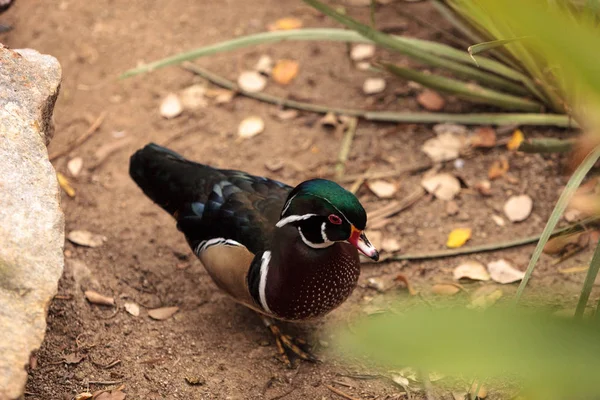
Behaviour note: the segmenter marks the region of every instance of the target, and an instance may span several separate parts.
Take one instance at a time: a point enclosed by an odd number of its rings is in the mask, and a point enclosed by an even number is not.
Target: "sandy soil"
[[[401,271],[426,298],[435,283],[452,281],[452,269],[461,258],[365,265],[359,286],[349,301],[321,322],[300,328],[324,361],[288,370],[276,358],[272,339],[253,312],[235,304],[217,290],[199,262],[195,259],[170,217],[151,203],[132,182],[127,173],[129,155],[149,141],[163,143],[184,129],[192,132],[172,142],[170,147],[200,162],[274,177],[292,184],[313,176],[332,176],[341,138],[319,126],[316,114],[306,113],[285,123],[272,116],[278,108],[239,96],[224,106],[212,105],[167,121],[157,112],[162,97],[202,80],[175,66],[119,82],[114,77],[137,64],[240,35],[261,31],[278,18],[295,15],[309,27],[336,26],[295,0],[149,1],[136,0],[58,1],[21,1],[1,18],[16,28],[0,37],[0,41],[13,48],[29,47],[56,56],[63,66],[64,81],[55,112],[56,135],[48,151],[62,151],[103,112],[107,114],[97,134],[67,156],[53,161],[57,170],[67,175],[66,162],[77,155],[85,160],[82,174],[71,180],[77,192],[75,198],[62,196],[68,231],[82,229],[107,236],[105,244],[95,249],[66,244],[66,269],[58,295],[50,307],[47,336],[30,370],[27,399],[69,399],[79,392],[117,387],[123,382],[128,399],[339,399],[326,385],[333,386],[359,399],[403,399],[404,391],[387,378],[360,379],[356,376],[374,373],[364,365],[347,365],[328,350],[332,339],[325,328],[385,306],[383,295],[368,287],[367,279],[375,276],[388,283]],[[459,171],[450,163],[442,169],[458,174],[468,186],[486,177],[489,166],[502,154],[509,158],[511,179],[494,180],[491,197],[483,198],[473,190],[464,190],[457,200],[460,212],[449,217],[442,202],[426,197],[381,229],[384,238],[396,238],[407,253],[443,249],[449,231],[462,225],[473,228],[472,246],[540,233],[565,180],[561,158],[508,153],[503,146],[489,150],[473,152]],[[261,54],[300,61],[300,75],[287,88],[270,83],[266,92],[333,106],[395,110],[420,109],[415,100],[416,91],[404,82],[389,79],[385,94],[377,98],[365,98],[360,89],[369,73],[356,70],[349,61],[345,44],[306,42],[262,46],[199,60],[199,64],[233,80],[241,70],[253,66]],[[371,169],[378,171],[428,161],[419,146],[434,135],[430,125],[360,123],[348,162],[348,175]],[[591,257],[588,250],[555,267],[550,257],[543,256],[531,287],[557,293],[554,307],[573,307],[584,274],[561,275],[557,268],[584,265]],[[378,25],[414,36],[436,38],[440,35],[405,16],[407,12],[448,28],[428,4],[396,1],[377,10]],[[497,226],[490,215],[502,213],[502,205],[511,194],[529,194],[534,200],[533,213],[525,223]],[[524,270],[533,247],[528,246],[500,252],[469,256],[484,263],[502,257]],[[266,120],[266,131],[250,141],[236,141],[238,122],[252,114]],[[82,286],[115,297],[118,309],[93,305],[84,300]],[[401,186],[395,198],[402,199],[419,186],[421,172],[391,179]],[[151,321],[145,310],[163,306],[180,306],[180,311],[167,321]],[[357,192],[366,209],[375,210],[385,205],[364,187]],[[122,140],[126,143],[97,166],[98,156],[106,147]],[[565,131],[524,128],[526,135],[565,135]],[[124,311],[124,302],[135,302],[143,307],[139,318]],[[448,99],[446,110],[482,109]],[[347,7],[348,13],[367,20],[368,8]],[[273,173],[264,165],[281,160],[285,166]],[[63,358],[75,354],[85,358],[68,365]],[[204,385],[188,385],[186,378],[202,377]],[[408,297],[403,286],[391,291]],[[516,288],[504,285],[505,297]],[[465,287],[470,292],[482,285],[472,284]],[[440,398],[451,398],[449,392],[440,391]],[[491,390],[490,398],[500,397]]]

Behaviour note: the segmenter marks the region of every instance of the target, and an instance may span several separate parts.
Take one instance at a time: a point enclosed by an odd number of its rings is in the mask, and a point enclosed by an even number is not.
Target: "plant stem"
[[[335,175],[337,180],[342,179],[345,169],[345,165],[347,161],[350,151],[353,139],[356,132],[358,121],[356,117],[353,117],[349,119],[344,136],[341,143],[340,150],[338,156],[338,160],[335,166]]]
[[[397,66],[392,64],[384,63],[380,65],[382,66],[393,74],[401,78],[414,81],[428,87],[474,102],[488,104],[511,110],[516,110],[532,112],[541,112],[543,106],[539,103],[525,98],[511,95],[469,83],[437,75],[427,74],[414,70]]]
[[[575,313],[575,317],[580,319],[583,315],[586,306],[590,296],[591,291],[599,271],[600,267],[600,240],[597,244],[588,270],[586,276],[581,292]]]
[[[419,253],[391,254],[380,259],[379,263],[384,262],[410,260],[418,260],[453,257],[470,254],[477,253],[494,251],[521,246],[533,243],[541,239],[542,235],[533,236],[505,242],[486,244],[479,246],[464,247],[456,249],[447,249],[435,251]],[[600,220],[600,215],[568,226],[554,231],[551,236],[558,235],[571,230],[576,229],[582,225],[588,224]]]
[[[518,150],[526,153],[561,153],[568,152],[572,150],[574,144],[574,140],[564,140],[553,138],[540,138],[538,139],[531,139],[523,141],[519,146]]]
[[[183,68],[221,87],[232,90],[251,98],[280,106],[306,111],[321,113],[333,112],[337,114],[357,117],[373,121],[416,123],[439,123],[448,122],[471,125],[511,125],[515,124],[522,125],[545,125],[563,127],[577,127],[577,124],[565,115],[525,113],[492,113],[470,114],[431,113],[419,112],[375,112],[366,110],[338,108],[291,100],[263,93],[255,93],[243,91],[233,82],[191,63],[187,62],[182,64]]]

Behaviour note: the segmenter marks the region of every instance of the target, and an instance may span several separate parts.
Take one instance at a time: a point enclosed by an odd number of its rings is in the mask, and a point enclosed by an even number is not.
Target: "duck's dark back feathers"
[[[264,250],[277,221],[281,210],[291,188],[283,183],[233,170],[222,170],[187,160],[177,153],[152,143],[134,153],[130,161],[130,175],[147,196],[176,218],[178,226],[194,249],[204,241],[219,238],[229,239],[241,243],[254,253]]]

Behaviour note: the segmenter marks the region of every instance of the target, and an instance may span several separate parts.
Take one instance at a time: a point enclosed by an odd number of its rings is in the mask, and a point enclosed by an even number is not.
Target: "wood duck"
[[[314,356],[302,349],[289,335],[283,335],[272,319],[301,321],[323,316],[344,302],[356,287],[360,271],[358,251],[374,260],[378,260],[379,253],[370,243],[364,233],[367,220],[366,212],[353,194],[332,181],[321,179],[314,179],[303,182],[294,188],[280,182],[239,171],[218,169],[187,160],[177,153],[155,144],[149,144],[131,156],[129,174],[147,196],[175,218],[179,230],[183,232],[189,245],[218,287],[238,302],[258,312],[275,337],[279,353],[287,364],[291,366],[284,347],[306,360],[314,360]]]

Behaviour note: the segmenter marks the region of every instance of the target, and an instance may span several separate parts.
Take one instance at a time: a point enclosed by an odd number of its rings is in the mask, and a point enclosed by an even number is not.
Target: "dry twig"
[[[326,389],[327,388],[334,393],[348,400],[361,400],[357,398],[349,395],[346,393],[330,385],[325,385]]]
[[[86,132],[85,132],[77,138],[63,150],[54,153],[49,156],[49,160],[52,161],[69,154],[74,150],[80,146],[90,138],[100,127],[106,116],[106,110],[99,115],[99,116],[90,126]]]

